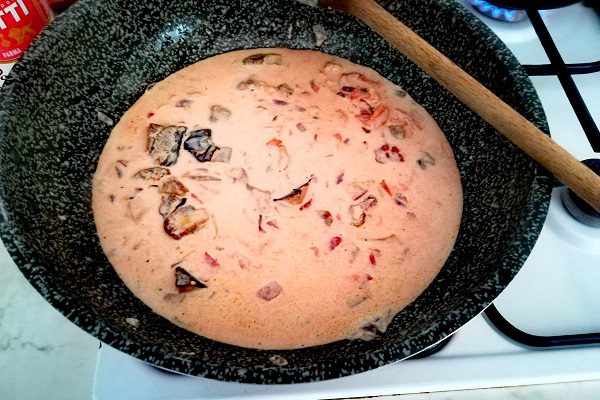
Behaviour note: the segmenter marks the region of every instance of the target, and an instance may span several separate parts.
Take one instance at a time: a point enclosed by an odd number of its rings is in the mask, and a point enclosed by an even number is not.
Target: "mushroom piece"
[[[255,90],[257,86],[257,84],[254,80],[250,79],[246,79],[246,80],[239,82],[236,87],[237,87],[238,90]]]
[[[206,162],[210,161],[219,162],[229,162],[231,157],[232,149],[230,148],[220,148],[214,144],[211,137],[212,133],[211,129],[198,129],[200,130],[193,131],[184,143],[184,149],[188,151],[200,162]]]
[[[434,166],[435,164],[435,159],[427,152],[423,152],[423,154],[417,161],[417,163],[421,169],[425,170],[428,166]]]
[[[376,314],[369,317],[362,321],[356,329],[352,331],[348,339],[353,340],[358,339],[368,341],[375,339],[379,333],[384,333],[394,316],[393,310],[388,310],[380,314]]]
[[[277,91],[286,96],[289,96],[293,94],[294,93],[294,89],[288,85],[284,83],[277,86]]]
[[[378,201],[376,197],[372,195],[370,195],[363,199],[360,203],[351,205],[349,208],[349,211],[352,219],[351,224],[357,227],[361,226],[365,223],[366,219],[366,211],[376,205]]]
[[[175,285],[178,289],[180,293],[188,291],[199,288],[207,288],[207,286],[199,280],[194,277],[182,267],[175,267]]]
[[[183,135],[187,130],[187,128],[182,126],[169,126],[165,127],[155,124],[150,124],[148,131],[147,149],[156,164],[163,166],[173,166],[177,161],[180,147]]]
[[[354,204],[349,207],[349,211],[351,216],[352,221],[351,224],[357,227],[361,227],[365,222],[366,218],[366,215],[363,209],[360,204]]]
[[[214,123],[215,122],[227,120],[231,117],[231,111],[228,109],[222,106],[218,105],[214,105],[212,106],[211,107],[211,113],[209,117],[209,121]]]
[[[162,196],[161,204],[159,208],[159,213],[165,218],[174,211],[175,207],[175,205],[180,199],[176,196],[171,194],[171,195]]]
[[[194,233],[205,225],[209,218],[207,211],[204,209],[197,209],[190,205],[186,205],[177,209],[167,216],[164,222],[164,231],[173,238],[178,240],[187,235]]]
[[[189,191],[177,178],[171,177],[164,182],[160,188],[160,193],[175,195],[180,197],[185,195]]]
[[[325,210],[318,210],[317,212],[321,218],[327,226],[331,226],[333,222],[333,217],[331,213],[329,211]]]
[[[284,201],[291,205],[298,205],[302,203],[308,191],[310,180],[296,189],[295,187],[291,192],[286,195],[282,197],[273,199],[273,201]]]
[[[150,168],[142,169],[133,175],[134,178],[138,179],[158,181],[165,176],[170,175],[170,170],[166,168],[158,167],[152,167]]]
[[[277,54],[255,54],[245,58],[242,62],[246,65],[252,65],[269,64],[282,65],[282,59],[281,55]]]

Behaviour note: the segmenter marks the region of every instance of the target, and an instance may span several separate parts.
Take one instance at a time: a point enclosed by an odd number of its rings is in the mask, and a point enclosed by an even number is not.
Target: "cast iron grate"
[[[572,77],[574,75],[600,73],[600,61],[586,63],[566,64],[563,59],[546,26],[538,11],[529,9],[527,14],[550,60],[550,64],[536,65],[523,65],[529,76],[557,76],[581,125],[594,152],[600,153],[600,132],[587,107]],[[492,303],[485,311],[486,318],[497,330],[512,340],[525,346],[542,349],[546,349],[569,346],[577,346],[596,345],[600,344],[600,332],[567,335],[545,336],[532,335],[515,327],[502,315]]]

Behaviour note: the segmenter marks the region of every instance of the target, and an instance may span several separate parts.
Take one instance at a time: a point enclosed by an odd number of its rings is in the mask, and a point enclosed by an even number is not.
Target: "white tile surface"
[[[17,268],[0,241],[0,400],[70,400],[91,399],[92,383],[96,355],[99,342],[95,339],[74,325],[48,304],[27,281]]]
[[[8,75],[14,64],[10,63],[11,64],[0,64],[0,87],[2,86],[6,79]]]
[[[414,395],[392,396],[377,397],[376,400],[501,400],[583,400],[597,400],[600,392],[600,381],[588,381],[586,382],[577,382],[561,384],[526,386],[507,388],[497,388],[474,390],[442,392],[436,393],[427,393]]]

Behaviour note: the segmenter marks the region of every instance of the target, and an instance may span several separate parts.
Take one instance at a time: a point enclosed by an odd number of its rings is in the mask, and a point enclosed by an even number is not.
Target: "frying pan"
[[[391,47],[353,18],[339,13],[326,13],[289,1],[195,0],[132,2],[82,0],[62,15],[36,40],[3,88],[0,103],[0,235],[13,259],[34,287],[71,321],[105,343],[142,360],[173,371],[223,380],[262,383],[306,382],[334,378],[371,369],[412,356],[442,340],[481,312],[509,283],[529,255],[545,219],[552,184],[548,174]],[[190,64],[210,56],[241,48],[280,47],[316,49],[312,28],[319,23],[328,33],[321,50],[372,68],[404,88],[428,110],[446,134],[456,156],[464,189],[464,213],[456,246],[438,277],[416,301],[396,316],[387,332],[374,341],[341,341],[325,345],[291,351],[261,351],[227,345],[196,336],[164,320],[135,298],[118,278],[100,248],[91,213],[91,180],[99,154],[113,126],[147,86]],[[451,0],[382,0],[382,5],[546,132],[545,116],[528,77],[509,51],[483,24]]]

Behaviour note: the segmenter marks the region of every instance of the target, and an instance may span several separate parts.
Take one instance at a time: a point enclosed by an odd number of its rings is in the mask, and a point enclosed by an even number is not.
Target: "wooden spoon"
[[[543,166],[594,208],[600,212],[600,177],[516,111],[402,23],[396,19],[386,10],[373,0],[297,0],[302,3],[315,7],[343,11],[359,18],[390,43],[486,121]]]

